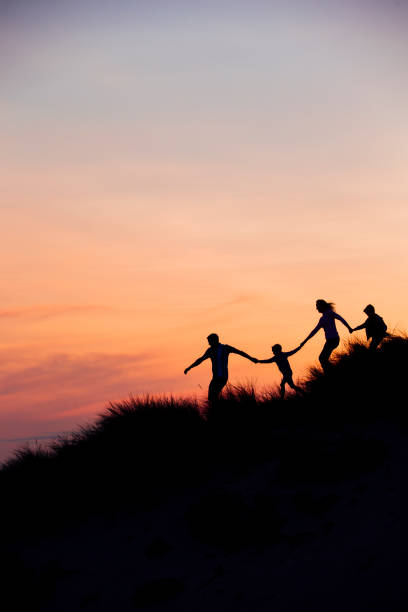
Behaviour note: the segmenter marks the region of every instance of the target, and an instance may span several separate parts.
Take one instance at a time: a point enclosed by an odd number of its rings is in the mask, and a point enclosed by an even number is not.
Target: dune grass
[[[405,369],[408,359],[408,336],[399,334],[385,340],[376,353],[371,353],[363,342],[352,341],[335,358],[331,371],[325,375],[318,369],[312,367],[302,384],[306,394],[280,400],[274,390],[257,391],[251,386],[228,386],[220,405],[206,417],[196,401],[189,399],[138,397],[109,405],[93,424],[58,439],[47,448],[21,449],[0,469],[0,486],[3,501],[0,510],[3,524],[20,529],[52,529],[66,522],[86,520],[90,515],[148,508],[176,492],[197,486],[224,469],[244,470],[268,460],[279,461],[277,478],[285,482],[328,481],[346,477],[355,470],[373,469],[387,456],[387,449],[379,442],[368,439],[364,431],[373,421],[390,420],[401,426],[406,426]],[[353,434],[349,433],[350,424],[354,425]]]

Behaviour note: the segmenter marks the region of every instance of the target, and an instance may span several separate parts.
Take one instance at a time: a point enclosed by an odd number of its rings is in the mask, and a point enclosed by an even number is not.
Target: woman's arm
[[[366,322],[365,322],[360,325],[354,328],[353,331],[362,330],[360,329],[365,329],[366,327]]]
[[[319,321],[318,325],[313,329],[303,342],[300,343],[299,348],[300,348],[311,338],[317,333],[322,326],[321,322]]]
[[[347,322],[344,318],[343,318],[337,313],[333,312],[334,317],[343,323],[344,326],[348,328],[349,332],[352,333],[353,329]]]

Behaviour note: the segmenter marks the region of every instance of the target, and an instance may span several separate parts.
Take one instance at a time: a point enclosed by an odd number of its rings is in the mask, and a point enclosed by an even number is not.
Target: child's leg
[[[303,389],[302,389],[298,386],[294,384],[292,376],[290,379],[286,379],[287,384],[294,390],[298,393],[303,394]]]
[[[285,393],[285,385],[286,381],[283,377],[280,386],[280,398],[283,399],[284,399]]]

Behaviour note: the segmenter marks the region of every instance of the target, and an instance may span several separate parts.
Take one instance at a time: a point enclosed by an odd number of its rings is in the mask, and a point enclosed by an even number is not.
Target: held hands
[[[251,361],[254,363],[259,363],[259,360],[258,359],[253,357],[252,359],[251,357]]]

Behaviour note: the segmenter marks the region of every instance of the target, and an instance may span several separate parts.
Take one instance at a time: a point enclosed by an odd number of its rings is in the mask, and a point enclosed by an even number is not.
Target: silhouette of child
[[[367,340],[371,340],[369,347],[370,350],[375,350],[383,339],[387,336],[387,326],[382,317],[375,313],[375,309],[373,305],[370,304],[365,307],[363,311],[367,316],[366,321],[352,330],[353,331],[364,329],[366,330],[366,334]]]
[[[274,355],[272,358],[263,360],[258,360],[258,363],[276,363],[283,376],[280,386],[281,391],[280,396],[282,400],[285,395],[285,384],[287,384],[298,393],[303,393],[302,389],[294,384],[292,377],[293,373],[289,363],[288,358],[300,350],[300,346],[293,350],[288,352],[283,352],[281,344],[275,344],[271,347]]]

